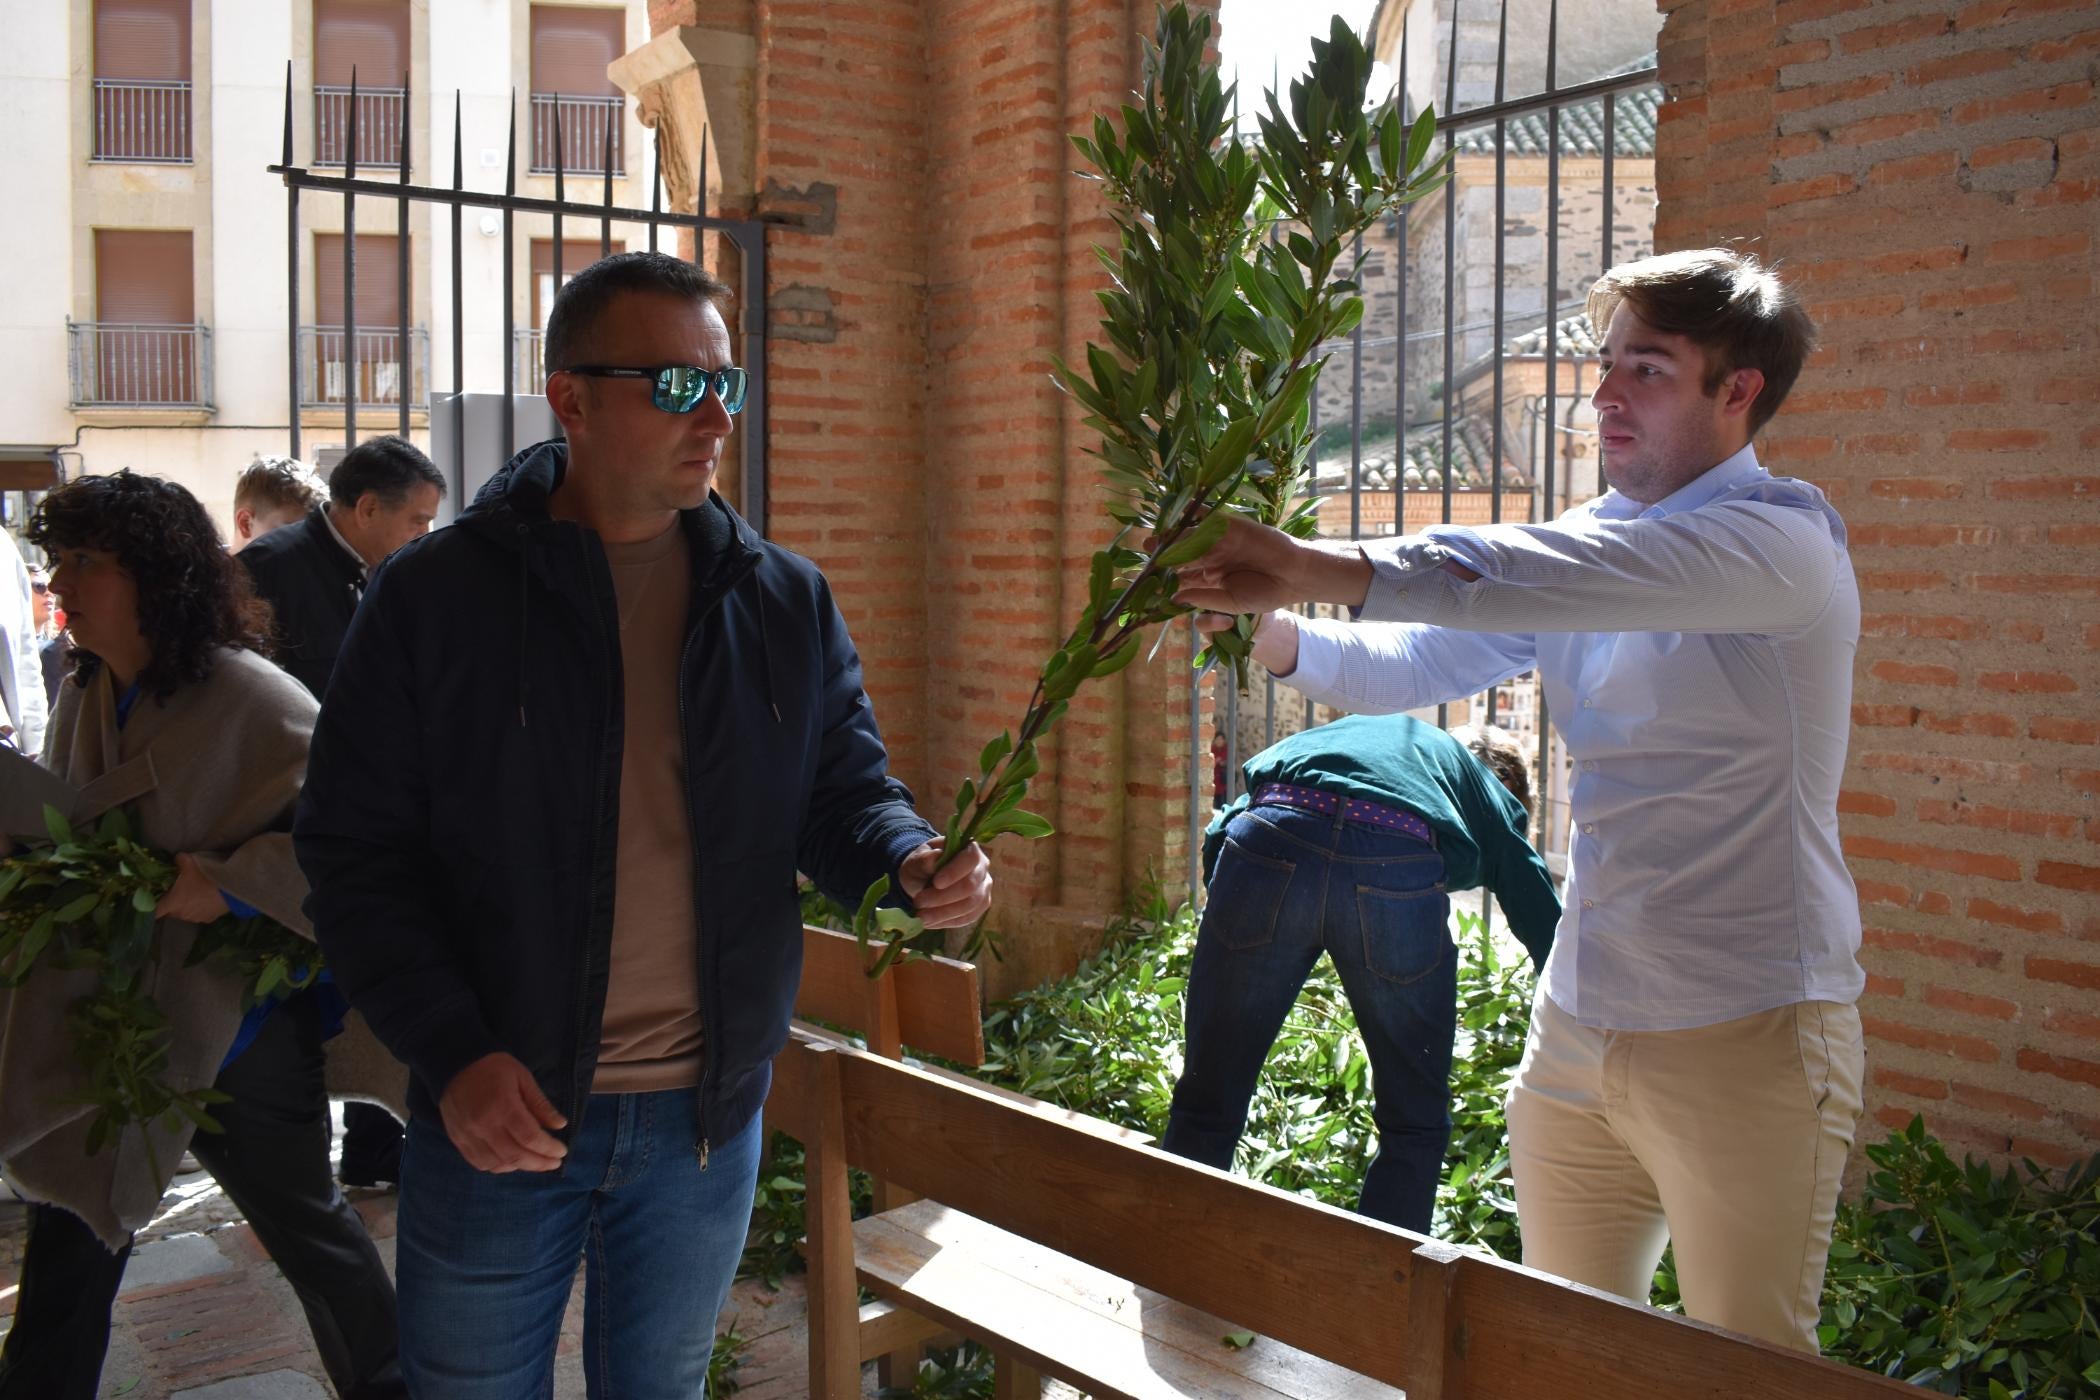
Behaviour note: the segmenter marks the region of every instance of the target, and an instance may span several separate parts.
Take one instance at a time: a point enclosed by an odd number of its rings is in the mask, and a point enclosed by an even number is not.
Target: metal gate
[[[291,65],[287,64],[281,162],[268,168],[287,188],[289,453],[301,457],[301,407],[318,399],[343,412],[345,447],[357,442],[359,408],[378,399],[397,409],[397,432],[409,435],[412,405],[421,397],[435,401],[416,356],[423,332],[411,324],[410,210],[418,202],[450,209],[451,303],[450,394],[442,409],[453,414],[449,471],[453,500],[463,506],[467,472],[466,376],[462,217],[467,208],[499,212],[503,245],[503,400],[515,400],[522,371],[538,359],[517,354],[515,218],[522,213],[551,215],[553,286],[561,286],[564,220],[598,224],[601,257],[611,255],[613,223],[647,224],[649,250],[657,250],[660,229],[693,230],[697,261],[704,232],[726,235],[741,255],[739,354],[751,375],[747,401],[739,421],[742,512],[761,533],[766,529],[766,253],[763,222],[663,210],[665,183],[660,157],[652,166],[648,210],[615,205],[613,183],[620,122],[600,113],[583,134],[603,141],[603,192],[595,205],[567,197],[568,154],[581,150],[574,131],[564,137],[562,105],[533,113],[535,123],[551,123],[548,168],[556,183],[553,200],[517,194],[518,158],[516,98],[513,92],[502,193],[468,189],[464,179],[462,99],[455,94],[450,188],[415,184],[411,180],[410,95],[405,77],[377,103],[360,98],[356,77],[330,110],[339,118],[316,138],[317,163],[324,152],[342,174],[320,174],[295,164],[295,110]],[[300,327],[301,195],[310,192],[336,195],[343,201],[342,326]],[[398,318],[392,326],[359,327],[356,314],[357,206],[360,198],[391,203],[398,261]],[[358,177],[359,154],[376,148],[396,157],[393,181]],[[502,461],[517,450],[512,414],[499,412]],[[707,186],[706,138],[702,135],[696,188],[703,203]]]

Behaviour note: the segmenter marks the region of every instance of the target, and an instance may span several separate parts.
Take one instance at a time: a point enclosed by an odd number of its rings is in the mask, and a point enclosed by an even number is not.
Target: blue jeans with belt
[[[590,1096],[561,1167],[549,1172],[486,1173],[467,1164],[439,1124],[417,1116],[407,1130],[397,1228],[402,1367],[414,1400],[551,1400],[555,1348],[580,1258],[585,1266],[584,1370],[587,1395],[625,1400],[702,1400],[718,1313],[729,1292],[749,1227],[761,1134],[757,1115],[732,1141],[715,1145],[704,1168],[697,1159],[698,1123],[695,1090]]]
[[[1200,926],[1187,992],[1185,1061],[1162,1144],[1167,1151],[1228,1170],[1267,1054],[1321,952],[1331,957],[1355,1014],[1372,1070],[1378,1145],[1360,1193],[1361,1214],[1427,1234],[1450,1132],[1448,1083],[1456,1018],[1456,950],[1450,932],[1443,859],[1433,845],[1398,831],[1295,808],[1258,804],[1235,817],[1226,830]]]

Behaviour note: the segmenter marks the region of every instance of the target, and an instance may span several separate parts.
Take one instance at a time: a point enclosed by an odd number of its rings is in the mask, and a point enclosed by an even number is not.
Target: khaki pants
[[[1707,1027],[1661,1032],[1608,1031],[1583,1026],[1539,993],[1524,1054],[1508,1096],[1507,1116],[1525,1265],[1645,1303],[1665,1244],[1672,1240],[1685,1312],[1697,1319],[1812,1353],[1839,1183],[1860,1114],[1863,1059],[1860,1017],[1854,1006],[1807,1001]]]

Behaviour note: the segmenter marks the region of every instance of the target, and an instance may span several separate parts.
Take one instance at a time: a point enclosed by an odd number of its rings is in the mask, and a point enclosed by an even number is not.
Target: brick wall
[[[1922,1110],[1935,1132],[1970,1150],[2060,1164],[2100,1141],[2100,620],[2100,317],[2094,246],[2100,239],[2100,11],[2086,0],[1664,0],[1657,246],[1671,249],[1742,237],[1783,262],[1822,330],[1822,347],[1760,448],[1771,466],[1823,484],[1848,519],[1864,605],[1851,756],[1842,803],[1846,847],[1865,913],[1871,1116],[1892,1127]]]
[[[724,6],[657,0],[651,24],[727,29],[757,37],[755,182],[748,204],[780,224],[769,236],[771,533],[824,566],[858,642],[895,768],[939,821],[985,740],[1018,722],[1037,673],[1084,602],[1086,561],[1106,536],[1098,479],[1078,413],[1048,379],[1052,353],[1078,359],[1100,316],[1093,294],[1104,278],[1090,247],[1114,234],[1065,137],[1124,100],[1139,75],[1139,35],[1151,27],[1153,6],[1122,0],[771,0]],[[1008,935],[1007,961],[988,970],[994,993],[1064,972],[1151,868],[1172,879],[1185,865],[1188,674],[1168,651],[1154,666],[1135,666],[1083,696],[1049,746],[1030,804],[1060,828],[1051,841],[999,843],[996,925]]]

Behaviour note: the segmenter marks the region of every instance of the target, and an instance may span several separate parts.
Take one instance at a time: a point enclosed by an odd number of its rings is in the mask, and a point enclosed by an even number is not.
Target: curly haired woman
[[[288,835],[317,709],[314,699],[262,655],[269,620],[197,499],[178,485],[126,471],[62,485],[39,505],[28,536],[51,556],[76,649],[42,761],[82,793],[83,815],[127,805],[145,842],[174,854],[179,876],[156,908],[159,952],[149,991],[170,1022],[165,1075],[179,1089],[213,1085],[231,1098],[216,1110],[222,1133],[135,1124],[91,1156],[85,1146],[91,1115],[66,1023],[66,1008],[88,990],[93,973],[41,970],[0,999],[0,1162],[12,1187],[33,1202],[13,1327],[0,1354],[0,1400],[92,1400],[133,1232],[148,1222],[185,1147],[192,1150],[242,1210],[300,1298],[327,1371],[346,1400],[405,1395],[397,1370],[394,1291],[361,1220],[337,1192],[328,1167],[329,1117],[320,1046],[329,1016],[320,996],[304,992],[244,1022],[237,979],[207,966],[182,966],[196,929],[233,911],[262,913],[310,937],[301,907],[306,891]]]

